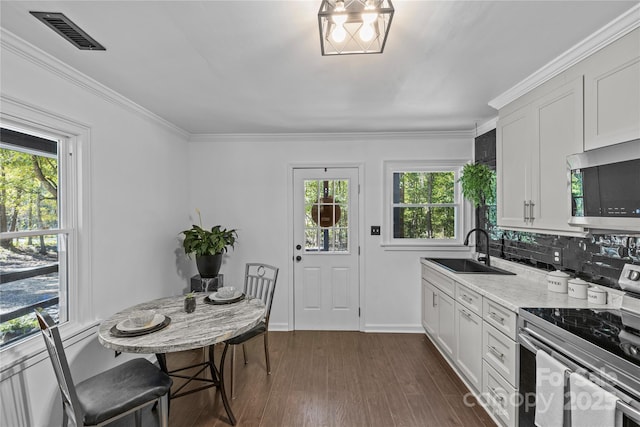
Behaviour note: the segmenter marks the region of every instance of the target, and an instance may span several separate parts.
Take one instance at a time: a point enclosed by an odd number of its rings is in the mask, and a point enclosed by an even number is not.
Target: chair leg
[[[232,354],[230,372],[231,377],[230,386],[230,393],[231,399],[235,399],[234,389],[235,381],[235,366],[236,346],[232,344]]]
[[[159,402],[159,416],[160,426],[163,427],[168,427],[168,414],[169,410],[168,405],[169,401],[168,397],[168,393],[160,397]]]
[[[136,427],[142,427],[142,414],[140,409],[134,412],[135,424]]]
[[[245,344],[243,342],[242,346],[244,358],[244,361],[245,365],[249,363],[248,362],[246,350]]]
[[[265,356],[266,362],[267,374],[269,375],[271,374],[270,361],[269,354],[268,333],[269,332],[265,331],[264,336],[264,342]]]

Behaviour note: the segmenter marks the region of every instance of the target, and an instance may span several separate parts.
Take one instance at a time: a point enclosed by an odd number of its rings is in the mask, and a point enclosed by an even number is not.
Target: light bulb
[[[367,42],[373,39],[374,35],[374,29],[372,25],[370,24],[363,24],[362,28],[360,30],[359,34],[362,41]]]
[[[346,31],[343,25],[347,20],[347,14],[339,14],[337,15],[333,15],[332,19],[335,25],[335,27],[332,33],[332,38],[335,42],[339,43],[344,41],[346,37]],[[344,3],[343,1],[337,1],[335,7],[334,12],[345,12]]]
[[[363,23],[359,33],[361,40],[367,42],[371,40],[374,36],[374,29],[372,24],[377,20],[378,14],[375,10],[374,2],[372,0],[368,0],[365,7],[365,12],[361,15]]]
[[[341,25],[336,25],[335,29],[332,32],[332,38],[335,42],[339,43],[343,42],[346,37],[346,32],[345,28]]]

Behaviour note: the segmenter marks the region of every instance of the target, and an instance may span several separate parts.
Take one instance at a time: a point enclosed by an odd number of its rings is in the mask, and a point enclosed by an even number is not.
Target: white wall
[[[362,163],[364,170],[364,182],[360,183],[363,195],[364,229],[368,232],[360,237],[365,270],[361,272],[365,298],[361,303],[364,319],[364,329],[368,331],[423,331],[420,320],[420,275],[419,258],[428,254],[423,251],[385,251],[380,245],[380,236],[369,236],[370,225],[382,225],[383,160],[399,160],[472,159],[473,136],[460,133],[455,135],[439,134],[354,135],[282,136],[200,136],[192,138],[189,148],[191,207],[201,209],[205,227],[220,224],[225,228],[238,228],[239,238],[235,250],[229,253],[221,270],[225,277],[225,283],[241,284],[244,263],[253,261],[270,263],[281,268],[271,319],[271,329],[291,329],[290,314],[294,306],[288,298],[292,284],[292,268],[289,215],[287,209],[289,198],[288,189],[289,169],[292,165],[309,164],[328,166],[338,163]],[[388,288],[395,292],[393,297],[388,296]]]
[[[188,226],[187,135],[104,89],[91,85],[83,87],[87,80],[48,57],[16,40],[7,40],[3,32],[1,82],[1,94],[38,109],[82,123],[90,128],[91,162],[90,172],[91,214],[91,265],[89,282],[80,285],[92,288],[92,309],[94,318],[100,320],[132,304],[153,298],[181,293],[186,286],[190,272],[183,273],[183,257],[178,238],[178,232]],[[34,426],[61,425],[60,402],[49,360],[45,359],[0,383],[1,408],[0,426],[30,425]],[[94,334],[69,348],[71,367],[77,381],[125,360],[127,355],[115,359],[113,352],[101,347]]]

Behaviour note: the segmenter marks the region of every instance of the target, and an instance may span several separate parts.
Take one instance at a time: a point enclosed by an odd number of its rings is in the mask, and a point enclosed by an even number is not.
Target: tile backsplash
[[[586,238],[570,237],[543,234],[518,232],[503,230],[496,226],[496,210],[495,205],[477,209],[476,216],[479,225],[487,230],[491,236],[490,255],[530,265],[545,270],[560,269],[585,280],[618,289],[617,281],[624,265],[628,263],[640,264],[640,238],[622,235],[592,235]],[[475,154],[476,162],[486,164],[495,170],[496,164],[496,132],[493,130],[475,138]],[[478,251],[484,251],[484,239],[480,239]],[[560,255],[560,261],[555,260],[555,253]]]

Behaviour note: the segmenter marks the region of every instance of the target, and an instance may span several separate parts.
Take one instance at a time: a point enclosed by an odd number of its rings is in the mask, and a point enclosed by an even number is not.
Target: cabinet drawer
[[[502,422],[504,426],[511,427],[516,427],[517,406],[516,389],[510,385],[489,365],[483,361],[483,395],[488,407],[495,416]]]
[[[465,286],[461,284],[456,282],[456,300],[477,315],[482,316],[482,296],[476,292]]]
[[[439,272],[434,269],[427,266],[423,265],[423,278],[428,281],[439,289],[453,298],[455,298],[455,284],[454,280]]]
[[[517,335],[517,331],[516,327],[517,323],[517,314],[494,302],[484,297],[483,302],[483,317],[485,321],[515,341]]]
[[[483,326],[483,359],[514,387],[517,383],[517,343],[500,332],[495,328],[485,322]]]

